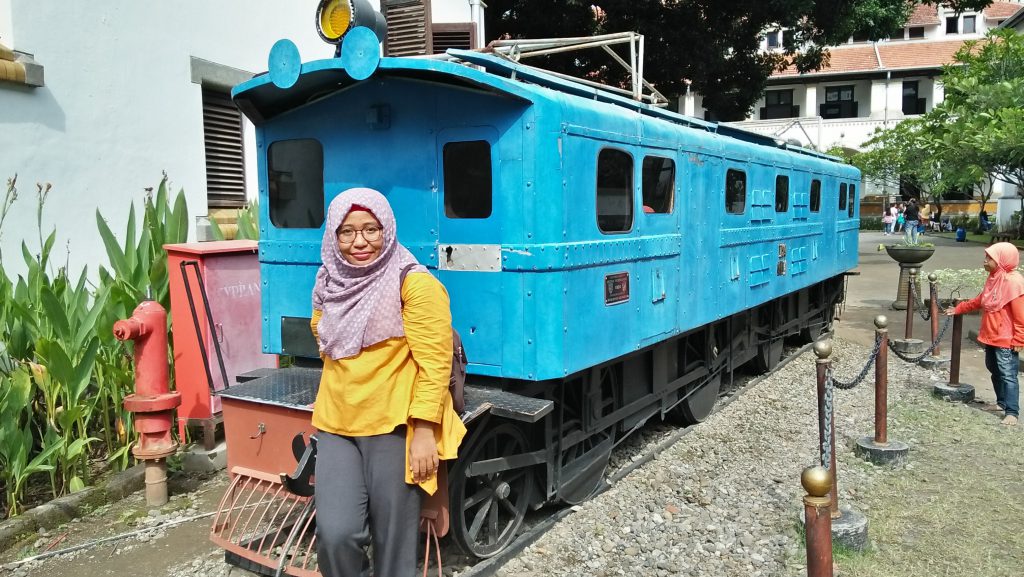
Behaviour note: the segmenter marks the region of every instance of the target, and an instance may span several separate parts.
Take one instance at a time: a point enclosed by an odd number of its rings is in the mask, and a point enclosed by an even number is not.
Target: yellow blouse
[[[343,436],[366,436],[386,434],[403,424],[407,425],[406,482],[412,484],[412,476],[408,466],[408,448],[412,438],[414,419],[435,423],[434,432],[440,459],[456,459],[458,447],[467,430],[454,410],[448,387],[452,360],[452,334],[449,298],[442,284],[428,273],[409,273],[402,286],[404,337],[393,338],[364,348],[356,356],[334,360],[322,354],[324,367],[312,419],[313,426],[320,430]],[[436,491],[436,476],[419,484],[429,495]],[[311,328],[315,338],[323,311],[313,310]]]

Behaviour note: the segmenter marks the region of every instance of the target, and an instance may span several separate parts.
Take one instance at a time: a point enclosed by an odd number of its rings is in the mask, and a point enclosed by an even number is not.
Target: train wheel
[[[767,372],[773,370],[781,362],[784,349],[784,344],[782,336],[772,338],[758,346],[758,352],[754,359],[756,370],[761,373]]]
[[[558,491],[558,498],[569,505],[580,504],[595,495],[604,483],[604,473],[607,467],[614,444],[611,432],[606,430],[592,435],[566,450],[561,457],[561,481]]]
[[[461,468],[454,476],[451,487],[451,532],[458,546],[467,554],[481,558],[492,557],[512,542],[522,522],[530,502],[533,485],[533,471],[529,468],[514,469],[471,477],[465,477],[465,468]],[[528,451],[527,439],[521,430],[511,423],[502,423],[486,432],[460,461],[471,463],[521,454]]]
[[[717,400],[721,384],[721,373],[718,373],[670,411],[669,418],[674,422],[686,426],[696,424],[705,420],[711,413]]]

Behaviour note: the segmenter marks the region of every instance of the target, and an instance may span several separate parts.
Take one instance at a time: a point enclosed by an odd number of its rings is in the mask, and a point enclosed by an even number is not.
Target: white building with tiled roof
[[[989,30],[1024,15],[1024,1],[993,3],[981,13],[967,12],[958,15],[942,7],[920,5],[915,8],[900,35],[880,42],[851,40],[846,44],[830,48],[831,57],[827,66],[814,72],[799,75],[793,67],[770,76],[765,94],[754,106],[748,120],[732,124],[750,131],[824,150],[836,145],[859,150],[876,130],[928,111],[943,100],[943,89],[940,79],[942,66],[954,62],[954,56],[965,41],[981,39]],[[705,118],[700,95],[690,94],[682,99],[682,113]],[[771,51],[781,45],[782,30],[767,33],[762,48]],[[867,195],[877,191],[869,185],[861,188]],[[996,191],[1013,194],[1008,185]]]

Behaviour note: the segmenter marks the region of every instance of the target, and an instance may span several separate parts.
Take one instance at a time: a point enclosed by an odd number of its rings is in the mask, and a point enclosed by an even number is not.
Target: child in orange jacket
[[[1019,385],[1018,378],[1019,354],[1024,347],[1024,277],[1016,270],[1020,260],[1017,246],[1003,241],[985,249],[984,267],[989,276],[982,291],[977,297],[946,309],[945,314],[949,316],[965,313],[982,308],[982,317],[978,340],[985,345],[986,366],[990,372],[998,406],[1004,412],[1003,425],[1017,425],[1019,416]]]

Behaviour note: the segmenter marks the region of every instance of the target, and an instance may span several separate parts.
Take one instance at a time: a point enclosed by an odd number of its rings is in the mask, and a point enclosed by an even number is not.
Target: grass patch
[[[1019,575],[1024,557],[1024,542],[1019,533],[1024,514],[1024,431],[1021,427],[1002,427],[995,416],[967,407],[936,400],[924,391],[912,390],[892,411],[892,437],[912,444],[909,465],[904,469],[880,472],[869,490],[859,494],[854,506],[867,509],[871,550],[866,553],[835,551],[835,558],[844,576],[854,577],[931,576],[997,577]]]

